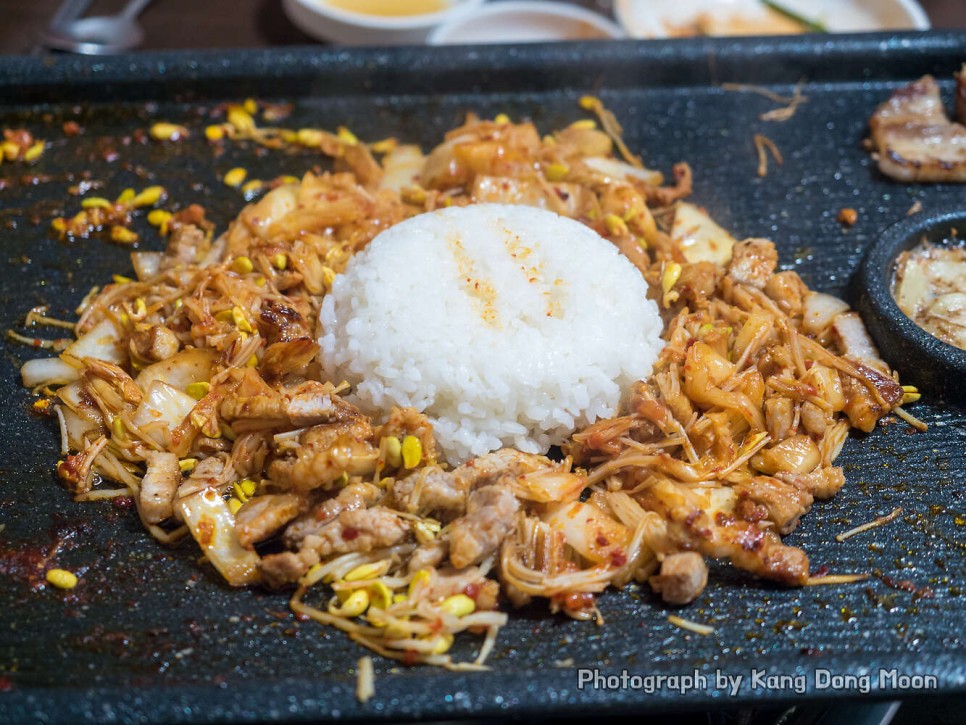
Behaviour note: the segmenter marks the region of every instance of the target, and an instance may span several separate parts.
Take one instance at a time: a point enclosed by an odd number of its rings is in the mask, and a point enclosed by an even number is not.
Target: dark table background
[[[306,44],[316,42],[291,24],[284,13],[281,0],[154,0],[140,18],[146,33],[145,49],[259,47]],[[46,23],[60,5],[63,0],[0,0],[0,54],[28,53],[32,48],[36,31]],[[934,28],[966,28],[966,0],[919,0],[930,18]],[[114,12],[125,4],[125,0],[94,0],[88,14],[104,14]],[[579,0],[579,4],[607,13],[611,5],[610,0]]]

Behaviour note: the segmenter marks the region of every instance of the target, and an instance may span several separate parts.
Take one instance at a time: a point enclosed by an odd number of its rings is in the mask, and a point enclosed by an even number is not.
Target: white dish
[[[449,0],[449,6],[441,11],[416,15],[386,16],[347,11],[331,5],[325,0],[284,0],[283,7],[290,20],[305,33],[317,39],[339,44],[352,45],[395,45],[424,43],[430,32],[439,24],[481,5],[486,0]]]
[[[895,30],[927,30],[930,26],[926,14],[915,0],[780,0],[779,4],[804,18],[820,23],[831,32],[853,32]],[[758,0],[615,0],[615,15],[630,36],[640,38],[662,38],[675,36],[674,29],[689,26],[703,13],[709,13],[716,19],[739,17],[754,20],[766,16],[767,8]]]
[[[433,45],[493,43],[546,42],[573,40],[609,39],[626,37],[621,28],[607,18],[578,6],[541,0],[537,2],[498,2],[461,13],[444,22],[429,35],[428,42]]]

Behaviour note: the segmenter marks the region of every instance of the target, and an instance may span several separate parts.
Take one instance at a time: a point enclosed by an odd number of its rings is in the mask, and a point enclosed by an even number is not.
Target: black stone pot
[[[961,405],[966,404],[966,352],[942,341],[922,329],[898,307],[891,290],[897,256],[925,240],[938,244],[953,238],[956,229],[961,237],[966,230],[966,206],[942,208],[910,217],[887,228],[870,248],[860,267],[856,280],[857,307],[885,359],[898,370],[903,383],[916,385],[932,403],[937,399]]]

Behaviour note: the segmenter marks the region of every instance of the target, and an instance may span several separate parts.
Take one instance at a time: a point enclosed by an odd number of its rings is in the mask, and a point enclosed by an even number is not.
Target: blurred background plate
[[[416,44],[424,42],[431,31],[442,23],[483,4],[484,0],[395,0],[282,0],[285,13],[296,27],[315,39],[349,45],[387,45]]]
[[[761,35],[784,34],[807,31],[808,27],[794,19],[790,14],[812,22],[830,32],[857,32],[891,30],[925,30],[931,27],[927,15],[915,0],[776,0],[775,4],[759,0],[615,0],[614,8],[617,18],[631,37],[646,38],[678,37],[696,35]],[[776,8],[791,11],[789,16]]]
[[[540,0],[529,2],[499,2],[488,4],[448,18],[429,35],[428,43],[436,45],[523,42],[553,42],[557,41],[614,39],[626,37],[621,28],[604,16],[573,4]]]

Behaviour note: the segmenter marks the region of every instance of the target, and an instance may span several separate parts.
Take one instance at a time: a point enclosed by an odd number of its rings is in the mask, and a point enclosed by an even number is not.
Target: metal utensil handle
[[[131,0],[125,7],[120,14],[121,16],[129,19],[133,19],[145,9],[148,4],[150,4],[151,0]]]
[[[49,23],[49,27],[60,27],[80,17],[86,10],[92,0],[65,0],[61,5]]]

